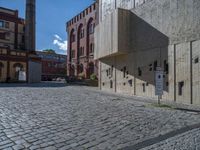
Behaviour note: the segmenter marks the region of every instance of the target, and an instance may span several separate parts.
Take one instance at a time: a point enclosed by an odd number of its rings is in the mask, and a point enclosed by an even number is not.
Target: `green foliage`
[[[96,73],[95,75],[94,73],[90,75],[90,79],[92,80],[96,80],[97,78]]]
[[[83,72],[78,74],[79,79],[84,79],[85,75]]]
[[[47,49],[42,51],[50,54],[56,54],[55,50],[51,49]]]

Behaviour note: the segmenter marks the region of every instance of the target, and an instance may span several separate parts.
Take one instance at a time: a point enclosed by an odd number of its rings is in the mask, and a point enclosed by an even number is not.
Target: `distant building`
[[[189,104],[200,105],[200,6],[200,0],[183,0],[185,1],[175,0],[111,0],[99,0],[99,24],[95,29],[95,59],[99,60],[99,85],[102,90],[141,96],[157,98],[155,85],[156,87],[155,73],[157,69],[163,70],[163,76],[158,76],[159,79],[164,78],[163,85],[163,99],[175,101],[179,103],[185,103]]]
[[[96,11],[97,7],[96,3],[94,3],[77,15],[67,22],[67,26],[68,38],[68,60],[67,64],[68,66],[68,76],[75,76],[77,77],[81,75],[82,76],[86,78],[90,78],[90,75],[94,74],[98,75],[98,65],[97,61],[94,60],[94,30],[95,26],[97,23],[97,13]]]
[[[41,58],[42,66],[42,79],[43,81],[55,79],[54,78],[62,77],[66,77],[67,73],[67,55],[55,54],[50,53],[46,52],[37,51],[37,55]]]

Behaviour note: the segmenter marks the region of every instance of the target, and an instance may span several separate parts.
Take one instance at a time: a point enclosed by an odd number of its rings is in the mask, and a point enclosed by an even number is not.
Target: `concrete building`
[[[67,75],[67,56],[65,55],[51,53],[45,52],[37,51],[37,55],[41,58],[42,66],[42,80],[45,81],[50,81],[56,78],[63,77],[64,79]]]
[[[200,105],[200,64],[199,60],[200,54],[200,0],[172,0],[174,1],[165,0],[99,0],[99,24],[95,29],[95,59],[99,59],[99,85],[102,90],[110,91],[148,97],[156,98],[155,91],[155,71],[157,67],[161,67],[164,71],[164,92],[163,99],[172,100],[181,103]]]
[[[32,27],[36,25],[34,25],[27,22],[34,22],[28,20],[33,20],[31,19],[27,19],[28,21],[26,21],[18,16],[18,11],[0,7],[0,82],[40,82],[41,75],[40,59],[36,54],[34,50],[35,48],[35,44],[33,39],[35,39],[34,32],[35,34],[35,29],[30,29],[29,25],[30,26]],[[32,0],[27,0],[27,14],[30,14],[34,16],[33,9],[34,11],[35,7],[33,7],[34,1]],[[31,37],[32,40],[28,39]],[[30,36],[25,36],[25,35],[29,35]],[[32,9],[30,12],[30,8]],[[30,45],[32,46],[27,46]],[[32,47],[31,49],[29,48]]]
[[[97,23],[97,18],[96,7],[97,9],[96,3],[94,3],[77,15],[67,22],[66,26],[68,34],[68,63],[67,61],[68,69],[68,76],[74,76],[79,77],[77,76],[82,76],[85,78],[90,78],[90,75],[95,74],[97,75],[98,71],[98,65],[97,61],[94,61],[94,30],[95,26]]]

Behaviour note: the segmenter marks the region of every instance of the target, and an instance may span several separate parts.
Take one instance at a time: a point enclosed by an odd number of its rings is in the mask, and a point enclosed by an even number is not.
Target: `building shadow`
[[[99,60],[104,64],[105,64],[101,71],[103,75],[103,79],[101,81],[101,87],[105,86],[104,81],[108,83],[113,90],[114,86],[110,84],[115,84],[117,90],[119,86],[121,87],[129,85],[130,87],[134,87],[136,91],[140,91],[137,89],[146,89],[151,85],[155,86],[155,72],[157,67],[161,67],[164,71],[164,91],[169,92],[169,68],[168,57],[169,53],[168,51],[169,41],[169,37],[144,20],[132,12],[130,11],[131,15],[130,16],[130,22],[131,24],[128,35],[130,36],[128,39],[130,44],[131,49],[126,53],[121,53],[103,58]],[[120,39],[124,39],[121,36]],[[116,72],[113,70],[116,69]],[[111,73],[109,73],[111,69]]]

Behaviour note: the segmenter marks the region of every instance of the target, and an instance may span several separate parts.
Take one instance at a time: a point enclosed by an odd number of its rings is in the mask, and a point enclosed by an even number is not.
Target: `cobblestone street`
[[[200,114],[172,109],[154,107],[150,105],[150,101],[146,101],[139,98],[110,94],[99,91],[95,88],[80,86],[66,86],[61,83],[43,83],[30,86],[20,85],[13,87],[15,85],[6,85],[2,84],[0,88],[0,149],[14,150],[23,149],[41,149],[52,150],[56,149],[65,150],[71,149],[76,150],[83,150],[87,149],[96,150],[139,149],[147,150],[154,149],[162,150],[160,149],[200,150]]]

